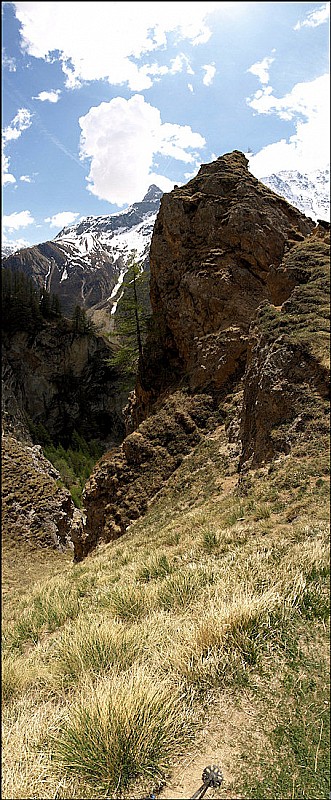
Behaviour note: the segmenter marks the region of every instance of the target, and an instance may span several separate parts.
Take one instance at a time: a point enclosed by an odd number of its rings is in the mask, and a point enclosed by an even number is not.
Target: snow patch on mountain
[[[138,260],[147,258],[151,237],[159,206],[162,193],[160,189],[152,185],[142,201],[116,214],[82,218],[79,223],[63,228],[53,241],[66,257],[65,270],[79,265],[86,270],[97,269],[100,264],[106,261],[116,263],[118,259],[127,261],[131,254],[135,254]],[[120,272],[122,284],[123,277],[121,268]]]
[[[330,221],[330,173],[329,168],[322,170],[318,170],[307,174],[303,174],[298,171],[291,171],[285,170],[260,179],[262,183],[284,198],[292,205],[302,212],[302,213],[316,221],[319,219]]]

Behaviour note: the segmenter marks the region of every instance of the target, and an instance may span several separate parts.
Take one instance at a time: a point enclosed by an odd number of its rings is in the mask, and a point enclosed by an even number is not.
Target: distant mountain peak
[[[147,192],[143,198],[143,202],[146,201],[154,200],[159,199],[161,198],[163,193],[161,189],[155,184],[151,184],[149,187]]]

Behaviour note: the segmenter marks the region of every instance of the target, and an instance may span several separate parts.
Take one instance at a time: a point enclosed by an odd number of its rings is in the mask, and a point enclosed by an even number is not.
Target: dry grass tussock
[[[32,581],[21,596],[12,583],[10,609],[3,619],[3,798],[67,798],[142,797],[172,778],[173,797],[177,796],[173,777],[203,734],[210,746],[210,762],[221,754],[226,766],[226,784],[214,794],[220,797],[282,797],[325,798],[327,786],[327,663],[324,659],[328,613],[329,536],[325,474],[319,476],[317,462],[289,458],[250,475],[250,485],[222,493],[217,466],[212,476],[212,454],[218,443],[216,438],[200,447],[211,447],[208,473],[199,470],[199,446],[185,461],[143,519],[136,522],[120,540],[99,547],[83,562],[75,566],[64,557],[64,573],[39,579],[38,550],[31,551]]]

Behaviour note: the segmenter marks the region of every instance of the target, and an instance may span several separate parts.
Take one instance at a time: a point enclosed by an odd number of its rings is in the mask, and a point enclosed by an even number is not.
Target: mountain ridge
[[[318,170],[308,173],[301,173],[296,170],[283,170],[279,172],[260,179],[262,183],[270,188],[296,207],[303,213],[313,219],[317,222],[319,218],[328,221],[330,220],[330,173],[328,167],[324,171]]]
[[[40,288],[45,288],[49,292],[58,295],[64,314],[71,314],[78,303],[86,310],[106,301],[110,312],[116,304],[117,296],[126,273],[129,261],[134,251],[141,270],[148,270],[148,260],[149,246],[162,192],[156,185],[152,184],[141,202],[135,203],[127,209],[116,214],[85,218],[74,225],[63,228],[54,239],[19,251],[6,257],[1,266],[17,271],[21,271],[32,278]]]

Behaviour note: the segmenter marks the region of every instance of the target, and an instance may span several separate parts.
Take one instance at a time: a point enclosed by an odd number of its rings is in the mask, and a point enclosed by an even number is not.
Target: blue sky
[[[151,182],[166,191],[186,182],[206,163],[235,148],[249,154],[249,169],[260,178],[287,168],[308,172],[325,168],[329,161],[329,3],[276,2],[2,2],[3,240],[25,246],[54,238],[61,228],[85,216],[113,213],[142,198]]]

